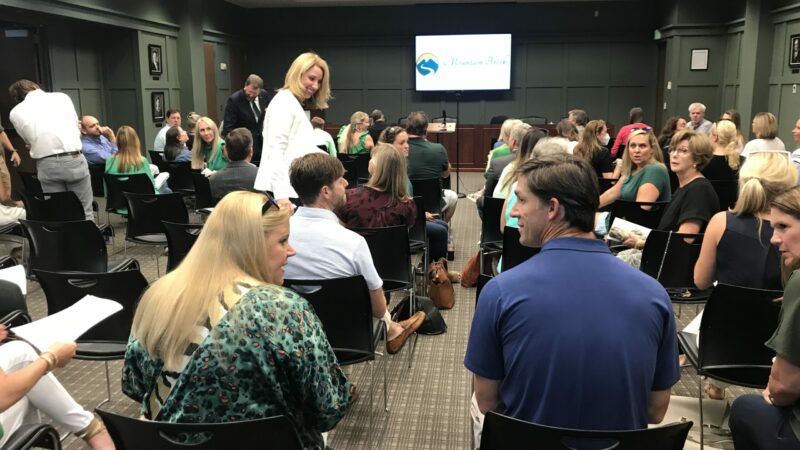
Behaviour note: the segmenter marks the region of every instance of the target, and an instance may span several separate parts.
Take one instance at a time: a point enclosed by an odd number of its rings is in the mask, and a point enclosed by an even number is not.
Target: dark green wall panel
[[[549,121],[556,122],[566,115],[564,93],[564,89],[559,87],[553,88],[528,88],[526,91],[526,102],[524,112],[515,114],[518,116],[523,116],[534,115],[542,117],[546,117]]]

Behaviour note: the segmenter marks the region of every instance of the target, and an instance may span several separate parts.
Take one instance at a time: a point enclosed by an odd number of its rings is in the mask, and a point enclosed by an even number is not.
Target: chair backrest
[[[363,236],[368,244],[374,265],[379,275],[384,281],[391,280],[407,283],[413,283],[413,273],[411,269],[411,261],[409,245],[408,229],[404,224],[399,226],[376,228],[353,228],[352,230]]]
[[[355,157],[351,155],[347,154],[338,153],[337,157],[342,164],[345,170],[344,178],[348,181],[348,185],[352,187],[357,186],[358,176]]]
[[[613,219],[618,217],[651,229],[656,229],[669,202],[638,202],[632,201],[616,200],[611,207],[610,216],[610,223],[613,223]],[[643,206],[651,209],[642,209]]]
[[[103,175],[105,171],[105,164],[90,164],[88,165],[90,176],[90,180],[94,197],[105,197],[105,191],[103,179]]]
[[[695,288],[694,279],[694,266],[699,256],[703,238],[703,234],[686,234],[652,229],[646,240],[641,259],[640,270],[655,278],[666,288],[680,289],[685,288]]]
[[[210,182],[207,177],[200,173],[192,171],[190,174],[194,186],[195,198],[195,209],[197,210],[205,208],[216,206],[217,200],[213,198],[210,186]]]
[[[730,208],[733,208],[738,198],[738,180],[709,180],[717,195],[719,200],[720,211],[725,211]]]
[[[547,119],[545,117],[537,116],[533,115],[535,116],[529,116],[521,118],[520,120],[524,123],[531,125],[543,125],[547,123]]]
[[[762,388],[766,386],[775,352],[764,345],[777,328],[781,303],[773,301],[783,294],[779,291],[773,291],[718,284],[714,289],[704,309],[700,327],[699,348],[699,360],[700,370],[714,373],[714,377],[729,383],[757,388]]]
[[[502,415],[495,412],[489,412],[485,417],[480,446],[481,450],[566,450],[583,448],[625,450],[682,450],[686,439],[693,422],[674,423],[658,427],[624,431],[599,431],[579,430],[546,426],[532,423]]]
[[[20,220],[26,237],[29,243],[30,253],[28,264],[29,274],[35,269],[58,271],[70,271],[95,273],[107,271],[107,251],[105,243],[101,234],[94,222],[86,220],[63,222],[46,222],[26,220]]]
[[[284,279],[284,286],[295,291],[310,303],[322,324],[329,342],[336,354],[340,364],[344,365],[374,359],[374,339],[372,322],[372,310],[368,288],[362,275],[352,277],[322,280],[306,280]]]
[[[26,192],[35,193],[42,193],[43,191],[41,184],[38,178],[36,173],[33,173],[17,171],[17,173],[22,181],[22,183]]]
[[[151,163],[157,165],[160,163],[165,161],[163,153],[153,150],[148,150],[148,153],[150,157]]]
[[[126,230],[126,238],[133,238],[146,235],[162,234],[166,233],[162,221],[177,223],[188,223],[188,213],[181,194],[177,193],[165,194],[138,194],[125,192],[124,195],[128,203],[129,217]]]
[[[435,214],[441,214],[442,198],[441,180],[438,178],[422,179],[411,179],[414,195],[423,197],[425,211]]]
[[[160,172],[166,172],[170,173],[167,183],[169,187],[173,192],[194,193],[195,189],[192,175],[191,162],[163,161],[157,164]]]
[[[188,253],[198,237],[203,225],[199,224],[186,224],[161,221],[165,229],[168,248],[168,254],[167,271],[175,269]]]
[[[536,254],[540,251],[540,247],[529,247],[523,246],[520,242],[520,233],[516,227],[504,227],[501,271],[504,272],[524,262]]]
[[[370,175],[368,169],[370,158],[370,152],[357,154],[355,158],[355,162],[356,180],[361,179],[369,179]]]
[[[47,193],[33,193],[26,191],[20,193],[26,212],[26,218],[29,220],[44,221],[77,221],[85,219],[84,209],[80,201],[74,192],[70,191]]]
[[[503,235],[500,230],[501,216],[503,213],[503,204],[506,199],[491,197],[484,197],[483,218],[482,223],[481,244],[496,243],[503,242]]]
[[[14,258],[10,256],[3,256],[1,257],[0,258],[0,270],[8,268],[13,267],[19,264],[18,261]]]
[[[149,284],[139,270],[127,270],[123,271],[89,274],[82,274],[36,270],[35,273],[46,296],[48,315],[56,313],[71,306],[88,294],[116,301],[122,305],[123,309],[105,319],[79,337],[78,341],[86,341],[97,340],[119,342],[123,343],[128,341],[137,303]]]
[[[119,210],[127,210],[127,202],[123,194],[125,192],[148,194],[152,194],[156,191],[147,174],[135,174],[117,175],[105,173],[103,176],[106,188],[106,210],[112,212]]]
[[[419,196],[413,196],[417,212],[414,225],[409,230],[409,239],[412,241],[427,243],[426,222],[423,198]]]
[[[259,448],[260,449],[301,450],[302,446],[298,435],[292,422],[285,416],[276,416],[251,420],[209,424],[156,422],[127,417],[98,409],[97,410],[118,450],[152,449],[157,450],[185,450],[189,448],[194,450],[239,449]],[[201,434],[197,443],[185,443],[180,437],[185,434]]]

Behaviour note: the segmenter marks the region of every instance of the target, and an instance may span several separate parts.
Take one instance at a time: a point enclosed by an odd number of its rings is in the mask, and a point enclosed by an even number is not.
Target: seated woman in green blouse
[[[669,202],[671,197],[671,191],[668,173],[663,160],[663,156],[656,138],[651,128],[636,129],[630,133],[622,160],[620,179],[614,186],[600,195],[600,207],[604,207],[619,199],[628,201],[645,202]]]
[[[154,283],[145,293],[136,312],[122,374],[122,390],[141,405],[141,414],[148,419],[171,422],[195,422],[216,423],[285,415],[293,422],[305,449],[324,448],[322,433],[333,428],[347,412],[351,398],[350,385],[343,374],[318,318],[307,301],[283,286],[284,266],[295,252],[288,242],[290,209],[281,207],[265,194],[240,191],[226,195],[214,209],[192,249],[177,268]]]
[[[107,159],[105,165],[105,173],[117,175],[145,174],[153,184],[153,192],[158,193],[148,160],[141,153],[141,147],[140,140],[136,131],[131,126],[121,126],[117,132],[117,141],[118,151]],[[127,210],[121,209],[116,211],[120,214],[127,214]]]
[[[209,169],[203,173],[208,177],[214,172],[226,167],[228,163],[223,153],[224,142],[221,138],[218,128],[214,121],[207,117],[202,117],[197,120],[196,128],[197,132],[197,137],[194,142],[192,150],[192,169],[198,170]]]
[[[357,111],[351,116],[349,124],[341,127],[337,136],[337,140],[339,153],[354,154],[370,152],[374,145],[373,139],[369,134],[369,117],[365,112]]]

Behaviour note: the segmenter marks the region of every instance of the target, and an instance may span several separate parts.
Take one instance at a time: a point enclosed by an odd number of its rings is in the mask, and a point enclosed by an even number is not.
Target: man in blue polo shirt
[[[516,267],[497,276],[484,287],[475,311],[464,363],[475,374],[473,406],[476,432],[482,423],[482,415],[492,409],[518,419],[551,426],[599,430],[641,429],[662,420],[669,403],[671,386],[680,379],[676,334],[671,303],[665,291],[656,281],[613,256],[603,242],[594,238],[592,231],[599,197],[596,175],[588,162],[569,155],[553,155],[530,160],[520,166],[515,194],[519,197],[510,215],[518,218],[521,245],[542,248],[539,254]]]

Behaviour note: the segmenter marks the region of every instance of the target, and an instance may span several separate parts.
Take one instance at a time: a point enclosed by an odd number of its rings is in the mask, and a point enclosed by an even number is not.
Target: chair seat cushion
[[[142,235],[134,237],[126,237],[126,240],[137,243],[149,245],[167,245],[166,234],[149,234],[147,235]]]
[[[139,270],[139,264],[137,260],[133,258],[124,258],[118,259],[109,259],[107,267],[109,272],[117,272],[125,270],[135,269]]]

